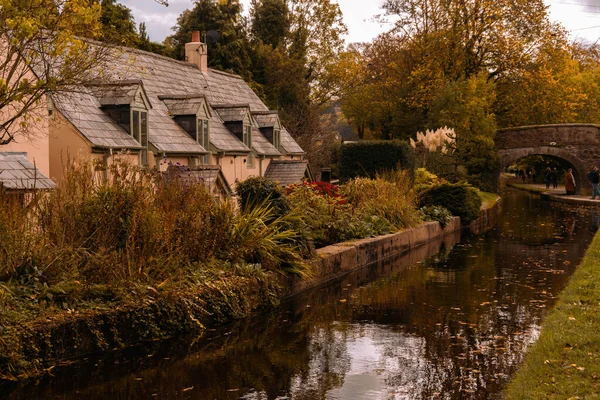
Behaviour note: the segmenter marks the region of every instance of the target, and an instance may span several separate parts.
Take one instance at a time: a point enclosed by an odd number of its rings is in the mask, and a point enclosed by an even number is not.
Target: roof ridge
[[[239,79],[245,82],[243,78],[239,75],[231,73],[212,68],[208,68],[208,72],[210,72],[227,76]]]
[[[222,108],[246,108],[250,109],[250,104],[248,103],[241,103],[237,104],[233,103],[232,104],[226,103],[222,104],[210,104],[211,107],[215,109]]]

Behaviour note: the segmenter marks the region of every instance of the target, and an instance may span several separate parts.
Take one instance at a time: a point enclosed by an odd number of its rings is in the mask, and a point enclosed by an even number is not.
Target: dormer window
[[[258,111],[253,113],[254,120],[261,133],[273,146],[276,150],[281,151],[281,134],[282,126],[277,111],[270,110],[268,111]]]
[[[142,148],[140,154],[140,165],[148,165],[148,144],[149,128],[148,111],[151,106],[140,81],[120,81],[113,83],[91,84],[89,88],[100,104],[105,113],[139,143]]]
[[[205,99],[203,95],[191,96],[181,95],[183,96],[158,96],[165,104],[169,110],[169,113],[182,129],[195,141],[203,147],[206,151],[210,152],[210,120],[212,116]],[[199,164],[210,164],[210,154],[199,155]]]

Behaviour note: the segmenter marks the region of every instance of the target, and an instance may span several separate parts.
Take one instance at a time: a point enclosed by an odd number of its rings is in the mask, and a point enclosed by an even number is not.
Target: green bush
[[[236,193],[238,196],[238,202],[240,209],[244,211],[251,207],[257,206],[266,203],[271,205],[279,216],[287,214],[290,210],[290,206],[288,201],[284,194],[281,186],[277,183],[263,177],[251,177],[242,182],[238,182],[236,186]]]
[[[389,172],[378,174],[375,179],[357,178],[348,182],[341,187],[340,194],[346,198],[356,209],[361,214],[367,216],[376,216],[388,222],[394,230],[415,226],[420,222],[416,209],[416,200],[411,189],[411,182],[407,173],[402,171]]]
[[[412,169],[414,162],[414,155],[412,147],[406,142],[394,140],[395,141],[365,141],[346,143],[341,146],[339,157],[340,179],[345,180],[357,177],[368,177],[373,178],[379,173],[385,171],[394,170],[399,167],[406,170]]]
[[[479,217],[480,208],[482,203],[476,189],[463,181],[458,183],[444,183],[431,187],[421,194],[420,203],[421,207],[428,206],[441,206],[447,208],[454,216],[460,216],[463,224],[468,224]]]
[[[436,221],[440,223],[442,227],[445,227],[450,221],[452,217],[452,213],[449,210],[442,206],[426,206],[420,208],[420,212],[424,221]]]

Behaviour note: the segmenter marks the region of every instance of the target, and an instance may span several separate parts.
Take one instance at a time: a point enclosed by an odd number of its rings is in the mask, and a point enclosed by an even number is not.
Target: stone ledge
[[[346,242],[325,247],[317,250],[317,257],[311,264],[313,273],[311,278],[300,279],[296,278],[289,281],[285,293],[285,297],[290,297],[303,291],[320,285],[340,277],[352,271],[385,259],[405,252],[436,239],[461,230],[460,217],[453,217],[446,227],[442,228],[438,222],[427,222],[416,227],[403,230],[392,234]]]

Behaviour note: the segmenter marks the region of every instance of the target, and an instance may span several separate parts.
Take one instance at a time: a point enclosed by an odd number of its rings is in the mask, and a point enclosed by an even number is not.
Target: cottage
[[[73,93],[54,95],[49,106],[52,115],[49,125],[49,176],[57,180],[62,179],[62,163],[65,158],[87,156],[97,159],[106,166],[119,157],[125,157],[132,163],[166,170],[169,165],[180,165],[192,168],[204,165],[220,166],[225,181],[231,184],[252,176],[264,176],[272,160],[302,160],[304,152],[281,123],[276,111],[269,110],[245,82],[238,76],[207,68],[207,46],[200,42],[198,33],[194,32],[192,41],[186,45],[186,63],[147,52],[126,48],[115,49],[116,59],[105,72],[106,80],[90,84]]]

